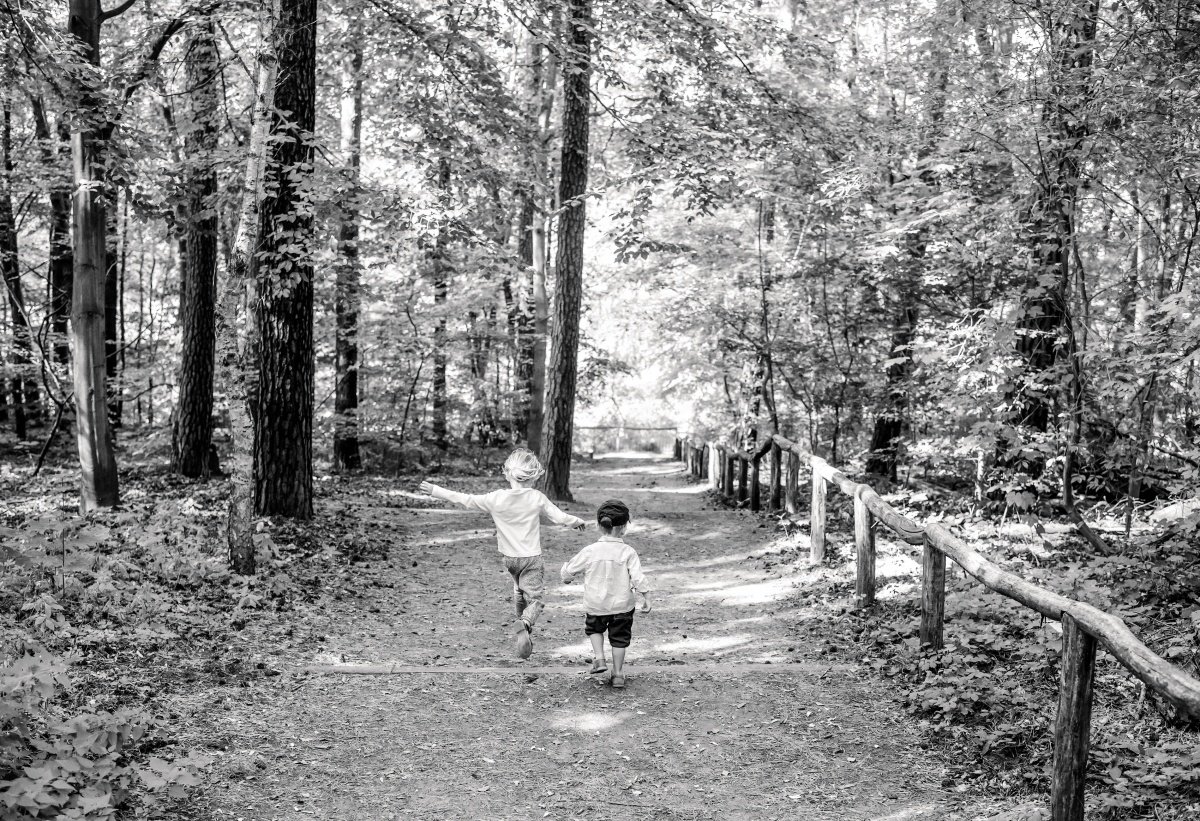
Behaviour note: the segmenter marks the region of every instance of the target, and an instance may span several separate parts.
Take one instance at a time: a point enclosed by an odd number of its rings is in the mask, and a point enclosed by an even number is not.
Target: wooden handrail
[[[812,480],[812,502],[810,511],[811,561],[823,561],[826,517],[826,488],[830,483],[855,500],[856,581],[855,600],[861,608],[874,602],[875,573],[874,520],[880,520],[905,543],[923,546],[921,643],[942,647],[945,588],[945,559],[949,557],[984,586],[1064,625],[1059,708],[1055,720],[1055,754],[1051,809],[1051,821],[1078,821],[1083,818],[1083,802],[1096,648],[1098,642],[1131,673],[1185,714],[1200,719],[1200,680],[1148,649],[1119,617],[1088,604],[1038,586],[994,564],[936,522],[923,527],[891,508],[871,486],[856,481],[775,431],[754,452],[733,450],[724,446],[700,443],[700,450],[709,449],[720,475],[706,471],[715,488],[729,499],[753,500],[752,508],[758,510],[759,459],[776,447],[787,453],[787,512],[795,512],[800,459],[808,459]],[[782,465],[776,454],[772,459],[770,508],[775,509]],[[754,487],[746,491],[747,466],[754,465]],[[676,449],[685,456],[691,440],[681,440]],[[734,462],[740,480],[734,489]],[[691,471],[698,479],[702,473],[692,466]]]
[[[1200,717],[1200,682],[1175,665],[1154,653],[1136,637],[1121,618],[1090,605],[1037,586],[1008,571],[1002,569],[975,551],[940,524],[932,523],[925,528],[933,545],[988,588],[1020,603],[1053,620],[1061,621],[1064,613],[1074,619],[1084,631],[1098,640],[1124,667],[1182,711],[1195,717]]]

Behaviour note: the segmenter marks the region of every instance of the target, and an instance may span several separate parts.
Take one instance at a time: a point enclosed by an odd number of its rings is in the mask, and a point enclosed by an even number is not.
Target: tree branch
[[[126,103],[146,81],[162,53],[173,37],[183,29],[193,17],[211,14],[223,4],[224,0],[207,0],[184,10],[178,16],[167,23],[152,43],[141,63],[124,89],[124,99]]]
[[[123,3],[112,10],[105,11],[101,10],[100,19],[101,22],[120,16],[131,7],[132,7],[137,0],[127,0]]]

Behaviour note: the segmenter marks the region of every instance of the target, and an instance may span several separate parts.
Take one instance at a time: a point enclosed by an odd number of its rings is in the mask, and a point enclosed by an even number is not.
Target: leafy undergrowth
[[[223,743],[217,735],[204,741],[205,750],[187,749],[178,740],[189,718],[166,708],[173,695],[248,686],[279,674],[278,659],[293,642],[295,606],[357,593],[350,563],[384,556],[389,539],[371,528],[363,508],[423,506],[427,502],[404,488],[417,482],[364,474],[351,479],[318,476],[319,515],[313,522],[262,522],[255,536],[259,573],[249,579],[230,574],[223,538],[228,486],[222,479],[197,483],[170,475],[161,435],[129,445],[119,509],[77,516],[77,471],[67,462],[32,479],[30,469],[0,465],[0,613],[0,784],[0,821],[37,818],[98,819],[136,817],[177,817]],[[463,476],[495,474],[503,454],[480,450],[423,460],[438,470]]]
[[[1047,804],[1052,766],[1053,720],[1057,708],[1061,627],[987,589],[952,564],[947,579],[945,647],[937,651],[919,647],[920,551],[877,532],[877,604],[866,610],[851,609],[854,587],[852,512],[847,499],[831,494],[826,566],[804,572],[795,628],[802,657],[857,663],[879,679],[880,689],[920,721],[930,753],[942,756],[952,774],[943,786],[961,791],[1033,802],[1032,818]],[[945,520],[991,559],[1029,580],[1117,613],[1152,650],[1198,676],[1200,625],[1200,567],[1194,521],[1186,520],[1161,533],[1144,527],[1128,546],[1114,537],[1115,554],[1097,558],[1086,543],[1052,523],[1003,524],[977,519],[926,493],[897,493],[888,500],[916,521]],[[1087,800],[1091,819],[1193,819],[1200,810],[1200,733],[1195,725],[1147,689],[1108,654],[1100,652],[1096,673]],[[808,566],[808,538],[787,518],[781,520],[783,556],[771,560],[793,563],[798,573]]]

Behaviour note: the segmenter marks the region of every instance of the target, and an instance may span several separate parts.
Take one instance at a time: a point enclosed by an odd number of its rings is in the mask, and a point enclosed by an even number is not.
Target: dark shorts
[[[607,632],[610,645],[616,648],[627,648],[631,642],[634,610],[623,613],[596,616],[592,615],[586,615],[585,630],[585,635],[602,634]]]

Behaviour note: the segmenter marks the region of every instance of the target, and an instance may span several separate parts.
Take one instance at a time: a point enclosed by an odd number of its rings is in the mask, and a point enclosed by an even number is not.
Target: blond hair
[[[504,473],[516,481],[522,483],[534,481],[545,472],[537,456],[531,451],[525,448],[517,448],[509,455],[504,464]]]

